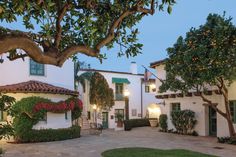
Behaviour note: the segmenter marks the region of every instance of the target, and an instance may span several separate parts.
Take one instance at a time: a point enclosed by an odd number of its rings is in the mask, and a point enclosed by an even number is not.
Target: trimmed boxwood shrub
[[[150,126],[149,119],[145,118],[146,119],[136,119],[124,120],[124,130],[127,131],[131,130],[133,128],[137,127]]]
[[[194,128],[197,122],[196,118],[195,117],[195,112],[190,110],[183,110],[179,111],[173,111],[171,114],[172,119],[171,119],[174,126],[175,126],[177,133],[182,134],[192,134]]]
[[[57,141],[69,139],[78,138],[80,137],[80,127],[78,126],[73,126],[69,128],[57,129],[48,129],[34,130],[30,130],[25,134],[20,137],[22,138],[17,141],[18,142],[24,143],[31,142],[42,142]]]
[[[159,123],[161,130],[161,131],[166,132],[167,132],[168,128],[167,121],[168,118],[166,114],[161,114],[159,118]]]

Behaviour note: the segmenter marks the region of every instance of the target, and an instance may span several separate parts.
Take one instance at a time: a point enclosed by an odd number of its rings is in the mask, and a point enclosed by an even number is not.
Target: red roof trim
[[[33,80],[29,80],[31,81],[23,82],[15,84],[0,86],[0,92],[5,93],[42,93],[57,94],[70,95],[77,96],[79,93],[75,91],[71,90],[61,87],[56,86],[42,82]]]
[[[162,59],[164,60],[160,60],[155,62],[150,63],[150,67],[152,68],[156,68],[155,67],[160,65],[164,63],[167,59]]]

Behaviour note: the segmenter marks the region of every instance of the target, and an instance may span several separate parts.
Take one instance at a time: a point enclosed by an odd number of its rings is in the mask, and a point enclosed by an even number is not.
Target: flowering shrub
[[[50,103],[41,102],[36,104],[33,109],[33,112],[37,112],[41,110],[45,110],[49,112],[64,112],[69,110],[73,111],[75,108],[79,108],[81,111],[83,107],[82,101],[79,99],[75,98],[71,98],[66,101],[62,101],[57,103],[49,102]]]
[[[83,106],[81,100],[78,99],[73,97],[68,99],[67,100],[56,103],[51,101],[51,100],[39,97],[26,97],[28,98],[24,98],[12,105],[9,112],[12,117],[14,117],[12,127],[13,125],[14,133],[14,137],[16,141],[20,142],[27,141],[28,137],[31,136],[31,133],[40,132],[40,136],[47,132],[48,131],[36,131],[32,129],[34,125],[38,123],[43,118],[46,113],[47,112],[51,112],[62,113],[67,111],[70,110],[72,111],[72,120],[74,117],[78,118],[82,115],[81,114]],[[70,139],[71,137],[66,136]],[[42,140],[37,140],[40,141]]]

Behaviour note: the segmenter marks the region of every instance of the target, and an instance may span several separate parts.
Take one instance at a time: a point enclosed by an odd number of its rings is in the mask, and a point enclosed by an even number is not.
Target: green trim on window
[[[30,75],[43,76],[45,76],[45,65],[43,64],[38,63],[34,61],[31,59],[30,60]]]
[[[115,86],[115,100],[120,101],[124,100],[123,89],[124,89],[123,85],[124,87],[123,83],[116,83]]]
[[[121,83],[130,84],[130,81],[126,78],[112,78],[112,83]]]
[[[230,111],[232,117],[233,123],[235,123],[236,125],[236,100],[232,100],[234,101],[229,101]]]
[[[124,109],[115,109],[115,122],[119,121],[118,120],[116,115],[119,113],[119,114],[123,115],[123,118],[122,118],[124,121]]]
[[[150,86],[146,85],[145,86],[145,93],[150,93]]]
[[[180,111],[181,109],[180,103],[171,103],[172,111]]]
[[[68,120],[68,115],[66,110],[65,115],[65,120]]]

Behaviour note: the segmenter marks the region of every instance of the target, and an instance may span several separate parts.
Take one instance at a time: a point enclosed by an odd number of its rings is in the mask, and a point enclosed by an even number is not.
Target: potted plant
[[[158,119],[156,118],[149,118],[149,122],[151,127],[156,127],[158,124]]]
[[[124,118],[122,114],[118,113],[116,114],[117,122],[117,127],[123,127],[123,118]]]

